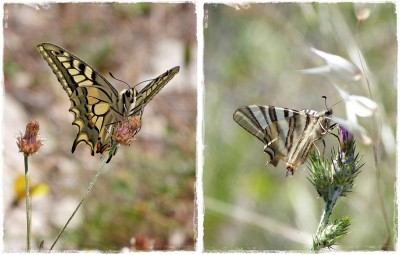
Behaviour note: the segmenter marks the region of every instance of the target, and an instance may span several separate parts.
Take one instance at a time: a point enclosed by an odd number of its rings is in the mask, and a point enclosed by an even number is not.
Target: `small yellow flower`
[[[14,181],[13,187],[14,193],[14,198],[12,204],[12,206],[17,206],[21,201],[25,199],[26,195],[25,190],[25,176],[23,175],[18,175]],[[49,186],[45,184],[41,183],[37,184],[35,183],[29,187],[29,193],[33,196],[38,196],[46,194],[49,192]],[[31,183],[30,179],[28,183]]]
[[[37,152],[43,144],[42,145],[42,140],[38,137],[39,127],[39,123],[36,121],[31,121],[26,125],[26,130],[24,135],[23,137],[21,132],[20,135],[17,139],[17,145],[19,149],[19,152],[23,152],[25,155],[29,156]]]
[[[116,142],[123,145],[129,145],[135,136],[139,131],[141,127],[141,121],[140,117],[136,116],[133,116],[128,118],[123,122],[118,123],[116,127],[114,129],[113,136]]]

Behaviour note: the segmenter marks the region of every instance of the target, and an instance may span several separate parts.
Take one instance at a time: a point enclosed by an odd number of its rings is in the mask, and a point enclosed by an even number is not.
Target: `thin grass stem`
[[[57,236],[55,240],[51,246],[49,250],[50,253],[58,241],[64,231],[84,201],[91,190],[94,186],[104,167],[107,162],[113,154],[111,152],[115,151],[118,145],[118,143],[113,143],[111,149],[107,155],[102,162],[100,166],[90,184],[86,192],[79,203],[74,211],[66,223]]]
[[[28,165],[28,157],[30,156],[24,153],[24,157],[25,175],[25,185],[26,191],[25,189],[26,195],[26,209],[27,229],[27,241],[26,239],[27,247],[27,252],[30,252],[31,247],[30,243],[31,223],[31,218],[30,201],[29,184]]]

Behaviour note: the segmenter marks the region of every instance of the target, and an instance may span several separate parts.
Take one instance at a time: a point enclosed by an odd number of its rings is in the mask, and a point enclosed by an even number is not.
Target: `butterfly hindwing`
[[[246,130],[256,137],[266,145],[265,150],[268,158],[267,161],[275,166],[276,166],[280,159],[286,155],[288,151],[288,142],[296,139],[297,132],[291,132],[294,130],[290,130],[291,136],[286,136],[287,132],[294,123],[298,123],[296,120],[300,112],[294,110],[269,106],[249,105],[251,106],[240,107],[234,114],[234,120]]]
[[[319,113],[314,111],[306,110],[299,111],[286,108],[282,108],[270,106],[249,105],[236,110],[233,116],[234,120],[247,131],[264,143],[264,151],[267,155],[267,163],[277,166],[280,160],[287,162],[288,171],[293,171],[306,160],[308,154],[315,141],[321,138],[329,128],[329,118],[327,118],[331,113],[330,111]]]
[[[179,72],[179,67],[176,67],[155,78],[138,93],[136,89],[132,88],[118,92],[101,74],[88,64],[67,50],[52,43],[42,43],[37,46],[39,52],[47,62],[55,74],[57,78],[70,98],[71,104],[70,110],[74,115],[73,125],[78,126],[78,133],[72,147],[72,152],[74,152],[78,144],[85,143],[90,147],[92,155],[109,150],[115,123],[132,118],[136,118],[140,121],[144,106]]]

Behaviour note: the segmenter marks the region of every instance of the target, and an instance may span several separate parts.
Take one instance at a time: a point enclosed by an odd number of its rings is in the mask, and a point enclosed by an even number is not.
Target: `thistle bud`
[[[129,145],[132,140],[133,140],[135,136],[139,131],[141,127],[141,120],[138,116],[133,116],[128,118],[125,121],[118,123],[114,129],[113,136],[116,142],[123,145]]]
[[[23,137],[21,132],[17,139],[17,145],[19,149],[19,152],[23,152],[24,154],[28,156],[32,155],[38,151],[43,144],[41,139],[40,139],[38,135],[39,129],[39,123],[36,121],[31,121],[26,125],[26,130],[24,135]]]

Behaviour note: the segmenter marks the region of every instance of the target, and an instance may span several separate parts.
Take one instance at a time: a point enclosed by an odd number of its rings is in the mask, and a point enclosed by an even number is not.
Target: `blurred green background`
[[[4,251],[23,251],[25,247],[25,207],[23,202],[16,206],[11,206],[13,198],[13,183],[19,174],[23,174],[23,158],[15,144],[15,137],[19,131],[24,132],[26,123],[30,120],[38,120],[41,126],[40,135],[45,138],[45,145],[38,154],[30,158],[30,174],[33,183],[49,185],[49,193],[40,197],[32,197],[32,248],[37,249],[41,240],[45,241],[44,246],[47,250],[86,190],[102,160],[99,154],[92,158],[88,146],[80,145],[73,155],[71,149],[78,128],[71,125],[74,116],[69,112],[70,102],[50,68],[37,51],[36,45],[42,42],[52,42],[69,50],[94,67],[119,90],[125,89],[126,85],[111,78],[109,72],[132,86],[142,81],[154,78],[176,65],[181,66],[180,73],[145,107],[142,129],[129,147],[121,147],[108,165],[84,204],[56,246],[55,250],[126,250],[193,250],[196,238],[194,221],[195,215],[195,161],[196,149],[195,138],[196,116],[196,27],[195,5],[191,4],[113,4],[5,4],[4,9],[4,42],[5,108],[4,195],[5,210],[4,225]]]
[[[251,104],[272,105],[297,109],[326,110],[322,96],[327,96],[328,107],[342,99],[332,84],[336,83],[349,93],[369,97],[365,80],[357,82],[345,82],[332,78],[302,74],[298,70],[324,65],[324,61],[310,51],[311,47],[346,58],[360,67],[360,56],[365,59],[364,69],[370,82],[373,98],[379,105],[379,118],[383,129],[378,144],[379,175],[374,164],[372,145],[357,144],[358,151],[363,157],[364,166],[360,175],[356,179],[355,188],[349,196],[338,201],[332,219],[350,216],[352,221],[348,235],[341,239],[334,250],[380,250],[395,233],[395,207],[396,147],[395,143],[396,121],[396,59],[397,53],[395,5],[388,3],[382,4],[356,5],[348,3],[332,4],[308,4],[270,3],[266,4],[227,5],[209,4],[205,6],[204,30],[205,36],[204,63],[205,81],[204,198],[205,204],[204,227],[204,250],[289,250],[308,251],[320,219],[322,201],[307,179],[308,173],[305,164],[299,168],[293,177],[285,178],[285,167],[282,163],[276,168],[270,165],[264,167],[266,160],[262,144],[233,121],[232,116],[237,107]],[[343,102],[333,106],[334,116],[346,118]],[[356,14],[362,11],[370,12],[370,16],[364,22],[358,22]],[[359,119],[361,125],[371,132],[371,119]],[[336,138],[326,137],[327,145],[337,144]],[[378,182],[381,186],[381,197],[378,191]],[[394,249],[392,242],[389,249]]]

